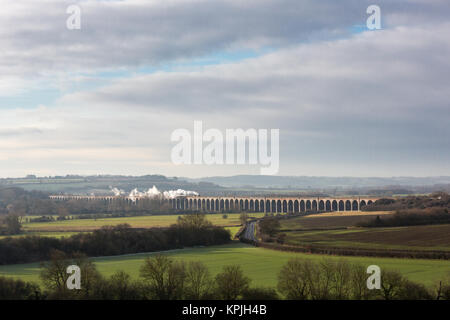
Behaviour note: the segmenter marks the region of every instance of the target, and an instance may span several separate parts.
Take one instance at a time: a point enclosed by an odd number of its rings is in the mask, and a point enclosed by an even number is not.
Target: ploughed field
[[[354,226],[359,223],[372,220],[379,215],[391,214],[393,212],[387,211],[381,211],[379,212],[351,212],[350,214],[333,212],[334,213],[325,213],[288,218],[280,220],[281,231],[296,230],[325,229],[345,228]]]
[[[169,251],[164,253],[176,259],[181,259],[185,261],[200,261],[206,264],[213,276],[220,272],[224,265],[239,264],[247,276],[252,279],[252,285],[276,287],[278,275],[283,265],[291,258],[299,258],[317,262],[323,259],[342,260],[360,264],[364,266],[377,265],[383,270],[396,270],[411,280],[432,287],[445,278],[450,273],[450,261],[444,260],[409,259],[366,257],[345,257],[287,252],[266,249],[235,242],[228,245],[182,249]],[[109,276],[120,270],[127,272],[134,278],[139,278],[139,270],[146,258],[158,253],[142,253],[137,254],[107,257],[92,258],[100,272],[105,276]],[[30,264],[10,265],[0,266],[0,276],[12,277],[39,283],[39,262]]]
[[[357,216],[300,217],[291,219],[284,219],[279,223],[281,224],[280,233],[286,234],[285,243],[291,245],[315,245],[348,248],[365,248],[388,249],[415,250],[450,251],[450,224],[438,225],[427,225],[399,227],[365,228],[355,227],[355,224],[376,217],[378,214],[373,215]]]

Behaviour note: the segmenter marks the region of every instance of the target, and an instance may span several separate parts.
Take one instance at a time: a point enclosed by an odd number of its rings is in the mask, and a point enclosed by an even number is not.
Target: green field
[[[45,222],[27,222],[23,223],[23,227],[24,233],[10,236],[1,235],[0,239],[8,237],[41,236],[58,238],[65,237],[69,237],[80,232],[90,232],[103,226],[113,226],[126,223],[135,228],[167,227],[177,222],[179,215],[157,215],[153,216],[147,216],[125,217],[114,218],[92,219],[79,219]],[[215,225],[224,227],[231,232],[232,238],[237,233],[241,225],[239,218],[241,214],[233,213],[229,213],[226,219],[223,218],[223,214],[207,214],[207,219]],[[251,216],[258,217],[263,216],[263,213],[256,213]],[[32,217],[37,219],[37,216]]]
[[[126,223],[135,228],[167,227],[177,222],[179,215],[156,215],[152,216],[145,216],[125,217],[113,218],[91,219],[79,219],[58,221],[46,222],[40,222],[24,223],[23,226],[25,232],[69,232],[90,231],[101,228],[103,226],[113,226]],[[241,223],[239,219],[240,214],[236,213],[228,213],[228,218],[224,219],[222,214],[207,214],[206,216],[209,221],[218,226],[239,226]],[[255,213],[250,216],[258,217],[262,217],[264,213]]]
[[[4,235],[0,236],[0,239],[6,238],[8,237],[15,238],[27,236],[34,236],[49,237],[56,238],[69,237],[76,234],[81,233],[79,232],[28,232],[24,233],[15,235],[7,235],[9,236]]]
[[[200,260],[208,266],[212,274],[218,273],[225,264],[240,264],[255,286],[276,286],[278,273],[284,264],[293,257],[318,261],[324,258],[335,259],[343,259],[366,266],[374,264],[387,269],[399,271],[411,280],[432,286],[444,278],[450,271],[450,261],[440,260],[404,259],[369,257],[344,257],[284,252],[254,247],[240,243],[234,243],[229,245],[175,250],[164,253],[177,259],[192,260]],[[450,250],[450,225],[423,226],[395,228],[353,228],[354,223],[369,218],[360,216],[344,217],[322,217],[303,217],[281,220],[281,231],[287,234],[286,242],[346,247],[397,248],[443,250]],[[166,227],[176,223],[179,215],[161,215],[157,216],[144,216],[96,219],[77,219],[64,221],[24,223],[25,235],[36,235],[54,237],[69,236],[79,232],[89,232],[106,225],[112,226],[127,223],[136,228]],[[139,270],[145,258],[156,253],[142,253],[122,256],[92,258],[101,273],[107,276],[119,270],[124,270],[137,279]],[[0,275],[19,278],[25,280],[39,282],[39,263],[0,266]],[[223,226],[234,235],[240,228],[239,214],[229,213],[225,220],[222,214],[208,214],[207,219],[216,225]],[[251,215],[261,217],[263,213]],[[331,227],[335,230],[323,230]]]
[[[333,259],[343,259],[366,266],[374,264],[379,266],[383,269],[397,270],[411,280],[422,283],[431,287],[444,278],[450,271],[450,261],[439,260],[405,259],[366,257],[342,257],[318,255],[284,252],[255,247],[239,243],[234,243],[229,245],[173,250],[165,253],[177,259],[182,259],[187,261],[198,260],[204,262],[209,268],[212,274],[219,272],[225,264],[240,264],[244,271],[252,280],[252,284],[256,286],[276,286],[278,273],[283,265],[291,258],[295,257],[317,261],[324,258]],[[106,276],[110,275],[119,270],[124,270],[136,278],[139,274],[139,269],[145,258],[156,253],[144,253],[140,254],[93,258],[100,272]],[[29,281],[39,282],[39,263],[0,266],[0,275],[18,278]]]
[[[223,227],[227,230],[229,230],[232,238],[232,240],[241,227],[239,226],[235,226],[233,227]]]

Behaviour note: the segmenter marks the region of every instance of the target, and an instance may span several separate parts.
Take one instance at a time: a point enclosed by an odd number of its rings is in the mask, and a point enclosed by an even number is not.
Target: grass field
[[[120,224],[126,223],[131,225],[131,227],[140,228],[167,227],[177,222],[179,215],[160,215],[156,216],[147,216],[125,217],[97,219],[80,219],[45,222],[27,222],[23,223],[23,227],[24,233],[11,236],[0,236],[0,239],[11,237],[15,238],[34,235],[39,236],[59,238],[64,237],[69,237],[80,232],[90,232],[103,226],[114,226]],[[232,238],[238,231],[241,224],[239,218],[240,214],[230,213],[226,219],[223,218],[223,214],[207,214],[207,219],[215,225],[224,227],[231,232]],[[256,213],[251,216],[260,217],[264,214]]]
[[[69,237],[76,234],[80,233],[82,232],[59,232],[55,231],[57,232],[28,232],[21,234],[9,236],[0,236],[0,240],[1,239],[9,237],[16,238],[18,237],[33,236],[49,237],[56,238]],[[239,226],[226,226],[225,229],[230,231],[232,238],[234,237],[241,227]],[[90,232],[85,231],[88,233]]]
[[[291,258],[296,257],[315,261],[319,261],[324,258],[333,259],[343,259],[366,266],[374,264],[379,266],[383,269],[397,270],[411,280],[419,282],[431,287],[444,278],[450,271],[450,261],[436,260],[404,259],[366,257],[340,257],[284,252],[255,247],[239,243],[234,243],[229,245],[176,250],[170,251],[165,253],[175,258],[190,261],[196,260],[204,262],[208,267],[213,275],[220,271],[224,265],[235,264],[241,265],[246,275],[252,279],[252,285],[259,286],[276,286],[278,273],[283,265]],[[135,278],[139,277],[139,269],[143,263],[145,258],[155,254],[144,253],[131,255],[92,258],[102,275],[108,276],[119,270],[124,270]],[[0,266],[0,275],[18,278],[29,281],[39,282],[39,263]]]
[[[176,223],[179,215],[156,215],[154,216],[145,216],[127,217],[113,218],[91,219],[79,219],[58,221],[25,223],[23,225],[25,232],[71,232],[90,231],[101,228],[103,226],[113,226],[126,223],[136,228],[167,227],[172,224]],[[209,221],[218,226],[238,226],[241,224],[239,218],[241,214],[235,213],[229,213],[226,219],[223,218],[223,214],[207,214],[206,216]],[[258,217],[262,217],[264,213],[255,213],[250,216]]]
[[[27,232],[22,234],[14,235],[10,235],[8,236],[4,235],[0,236],[0,240],[1,239],[9,237],[15,238],[27,236],[36,236],[49,237],[56,238],[69,237],[75,234],[80,233],[78,232]]]
[[[450,225],[421,226],[394,228],[353,228],[356,223],[388,212],[355,215],[327,214],[305,216],[281,220],[281,231],[287,234],[286,243],[314,244],[332,246],[395,249],[445,250],[450,250]],[[239,243],[234,243],[230,245],[176,250],[164,253],[178,259],[199,260],[205,263],[214,275],[226,264],[240,264],[246,273],[253,281],[253,285],[264,286],[276,286],[277,276],[282,266],[292,257],[296,257],[318,261],[325,257],[331,259],[343,259],[366,266],[374,264],[386,269],[397,270],[412,280],[431,286],[446,276],[450,271],[450,261],[438,260],[355,257],[342,257],[283,252],[249,246]],[[97,219],[82,219],[37,223],[24,223],[25,234],[56,237],[69,236],[79,232],[88,232],[106,225],[112,226],[125,223],[137,228],[166,227],[176,222],[179,215],[169,215],[165,216],[145,216]],[[119,270],[124,270],[136,278],[139,274],[139,269],[145,258],[155,253],[144,253],[122,256],[93,258],[100,272],[107,276]],[[31,281],[39,282],[39,262],[30,264],[0,266],[0,275],[20,278]],[[221,214],[208,214],[207,217],[213,224],[223,226],[234,235],[240,228],[239,214],[230,213],[225,220]],[[251,215],[261,217],[263,213]]]

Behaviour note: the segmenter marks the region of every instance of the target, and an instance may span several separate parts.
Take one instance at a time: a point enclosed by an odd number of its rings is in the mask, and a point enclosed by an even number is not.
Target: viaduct
[[[319,211],[358,211],[365,206],[379,199],[371,197],[342,197],[338,198],[324,197],[241,197],[237,197],[199,196],[185,196],[172,199],[161,199],[161,201],[167,201],[172,208],[178,210],[192,210],[208,212],[242,211],[255,212],[292,213]],[[106,202],[121,201],[131,204],[136,204],[148,198],[144,197],[113,196],[87,196],[65,195],[51,195],[50,199],[62,201],[69,200],[104,201]]]

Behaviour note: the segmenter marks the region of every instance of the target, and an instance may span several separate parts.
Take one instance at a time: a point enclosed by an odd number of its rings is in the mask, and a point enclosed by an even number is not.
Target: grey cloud
[[[266,46],[278,47],[274,52],[239,62],[187,70],[183,69],[111,79],[104,86],[65,95],[52,106],[34,110],[4,112],[1,119],[0,160],[3,175],[35,168],[36,173],[110,173],[142,174],[152,172],[173,175],[186,175],[186,167],[174,167],[170,162],[170,132],[178,127],[192,130],[193,120],[203,120],[206,127],[224,128],[281,128],[281,174],[381,175],[404,174],[450,174],[449,169],[450,75],[450,24],[446,23],[447,1],[381,1],[382,13],[389,27],[382,31],[349,35],[348,26],[365,22],[365,1],[323,1],[214,1],[173,2],[169,5],[151,5],[147,2],[82,2],[83,13],[82,32],[65,31],[65,3],[33,6],[14,4],[25,9],[11,9],[7,15],[0,13],[0,24],[15,25],[11,30],[0,26],[0,71],[4,76],[22,74],[24,78],[46,76],[52,72],[97,71],[103,69],[116,71],[123,67],[149,64],[157,65],[167,61],[187,59],[220,50],[255,48]],[[246,173],[247,167],[198,167],[189,167],[190,175]]]
[[[143,108],[161,112],[186,112],[195,113],[224,111],[228,112],[257,111],[261,113],[271,110],[293,112],[303,117],[332,114],[340,114],[383,119],[388,112],[390,118],[407,118],[421,112],[445,112],[450,95],[447,89],[450,85],[450,63],[442,57],[450,52],[450,42],[446,34],[450,34],[450,24],[441,24],[440,29],[444,31],[436,37],[434,29],[415,28],[405,29],[401,28],[374,33],[356,35],[350,39],[301,45],[238,63],[207,67],[200,70],[150,74],[116,80],[112,85],[88,92],[81,92],[66,96],[59,101],[63,105],[75,105],[81,101],[106,107]]]
[[[433,169],[445,170],[450,157],[449,132],[450,112],[449,105],[450,63],[441,57],[450,54],[449,24],[440,24],[441,34],[436,34],[432,28],[396,28],[379,32],[356,35],[352,38],[327,42],[305,44],[234,64],[207,67],[193,72],[177,72],[153,74],[117,80],[113,84],[94,91],[64,96],[58,104],[67,108],[82,104],[96,107],[104,113],[129,115],[123,126],[137,126],[137,132],[144,133],[146,120],[150,124],[147,132],[154,135],[150,143],[164,154],[169,155],[171,145],[168,139],[171,130],[182,127],[192,130],[193,120],[203,120],[206,127],[227,128],[281,128],[281,158],[285,168],[292,168],[298,159],[305,164],[322,164],[327,168],[345,161],[350,169],[354,166],[362,170],[360,163],[366,163],[390,172],[400,169],[422,167],[423,172],[428,172],[423,163],[433,163]],[[155,125],[156,119],[164,119],[163,126]],[[291,175],[296,169],[289,169]]]
[[[3,50],[0,54],[0,71],[4,74],[20,74],[40,76],[53,72],[86,72],[111,68],[149,65],[157,66],[165,62],[180,61],[225,50],[271,47],[284,47],[300,42],[348,36],[351,32],[350,26],[364,24],[366,19],[365,9],[372,2],[356,0],[339,1],[289,0],[254,0],[250,1],[224,0],[211,1],[207,0],[158,2],[150,1],[82,1],[78,3],[82,10],[82,30],[68,31],[64,24],[68,16],[65,12],[66,7],[74,2],[54,0],[44,2],[8,0],[3,6],[8,9],[0,16],[0,41]],[[393,26],[403,23],[414,25],[423,22],[440,21],[450,13],[448,6],[442,1],[419,1],[406,0],[393,3],[389,1],[378,1],[383,10],[383,17]]]

